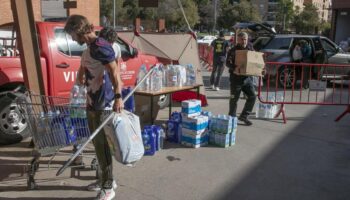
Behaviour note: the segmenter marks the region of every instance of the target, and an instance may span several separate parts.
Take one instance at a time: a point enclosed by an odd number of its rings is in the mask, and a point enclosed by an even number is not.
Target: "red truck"
[[[41,63],[46,95],[51,96],[63,96],[68,97],[71,88],[75,80],[77,71],[80,65],[80,57],[86,46],[80,46],[69,37],[63,30],[65,24],[53,22],[37,22],[36,26],[41,57]],[[28,123],[22,117],[21,112],[14,98],[22,93],[14,90],[19,86],[23,86],[24,84],[20,58],[17,54],[15,39],[6,39],[2,38],[0,30],[0,122],[0,144],[6,144],[17,143],[29,135]],[[136,77],[139,69],[141,65],[145,64],[148,68],[158,62],[157,57],[143,54],[133,47],[127,42],[122,39],[117,39],[121,49],[122,60],[121,63],[122,81],[126,87],[135,85]],[[96,30],[100,29],[98,26]]]

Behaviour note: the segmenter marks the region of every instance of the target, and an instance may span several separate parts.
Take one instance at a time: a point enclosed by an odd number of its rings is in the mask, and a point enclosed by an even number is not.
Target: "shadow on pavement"
[[[78,198],[74,197],[76,198],[56,198],[40,197],[34,197],[32,198],[20,198],[20,200],[63,200],[65,199],[74,200],[72,199],[77,200],[89,200],[94,199],[90,197]],[[8,200],[17,199],[19,198],[1,198],[1,200]]]
[[[322,200],[331,200],[349,199],[350,195],[350,127],[349,122],[350,116],[345,116],[340,122],[335,122],[333,117],[341,113],[343,108],[332,106],[320,106],[304,118],[297,118],[294,120],[302,120],[300,124],[289,132],[259,160],[255,161],[239,181],[229,180],[223,188],[213,195],[218,200],[238,199],[251,200],[277,200],[281,199],[286,200],[309,200],[313,199]],[[323,117],[323,113],[328,113],[328,117]]]

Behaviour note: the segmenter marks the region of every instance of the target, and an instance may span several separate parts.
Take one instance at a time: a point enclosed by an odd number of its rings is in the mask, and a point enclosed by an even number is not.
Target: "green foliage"
[[[280,30],[284,31],[289,29],[290,25],[291,22],[295,14],[295,12],[293,9],[294,5],[292,1],[288,0],[279,0],[276,10],[276,22]]]
[[[293,24],[295,28],[297,33],[308,34],[315,34],[317,29],[319,28],[321,24],[320,21],[318,14],[317,9],[313,4],[309,3],[307,4],[305,4],[305,6],[303,10],[300,14],[295,15],[293,20]]]
[[[232,27],[235,23],[245,21],[253,21],[257,22],[261,21],[261,17],[260,17],[258,9],[250,2],[246,0],[241,0],[240,3],[239,3],[232,5],[227,2],[224,1],[221,6],[221,14],[218,20],[218,24],[223,28],[227,28],[228,29]]]

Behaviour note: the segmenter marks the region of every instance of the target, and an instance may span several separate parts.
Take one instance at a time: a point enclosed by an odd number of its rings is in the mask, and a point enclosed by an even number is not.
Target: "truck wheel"
[[[160,109],[164,109],[164,108],[168,107],[168,106],[170,102],[170,95],[168,94],[166,95],[162,95],[159,97],[158,104],[160,108]]]
[[[0,145],[7,145],[17,143],[21,141],[25,138],[29,136],[30,133],[27,120],[23,117],[23,111],[16,102],[16,98],[12,98],[17,96],[16,94],[12,94],[13,97],[6,95],[1,96],[0,99],[1,104],[0,107]]]

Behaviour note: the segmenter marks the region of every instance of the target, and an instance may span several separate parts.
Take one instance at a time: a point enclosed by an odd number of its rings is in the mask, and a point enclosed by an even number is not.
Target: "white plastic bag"
[[[130,112],[125,110],[120,113],[114,113],[114,116],[111,121],[104,128],[107,139],[116,160],[117,161],[123,164],[131,164],[141,159],[144,154],[144,148],[142,140],[140,124],[139,117]]]

